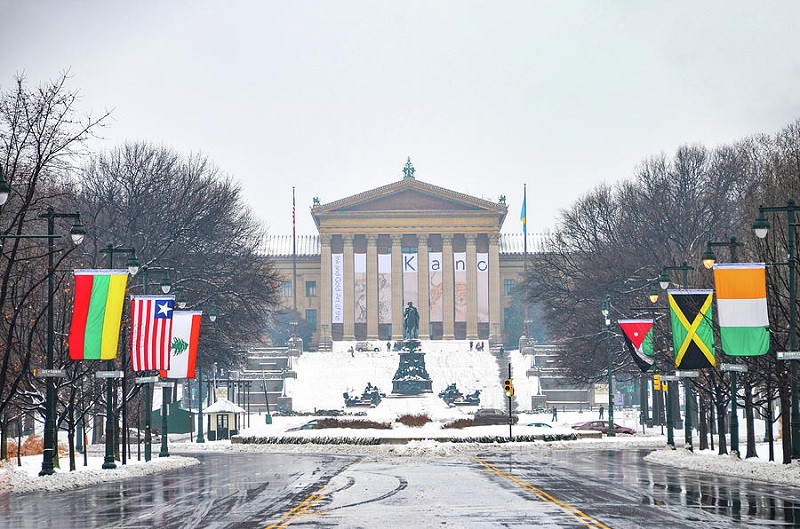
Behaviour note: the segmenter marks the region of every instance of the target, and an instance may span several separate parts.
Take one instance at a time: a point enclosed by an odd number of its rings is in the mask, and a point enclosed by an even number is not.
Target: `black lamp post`
[[[196,442],[201,444],[205,442],[203,426],[203,388],[202,369],[202,365],[198,360],[197,364],[198,368],[198,432]],[[215,308],[212,306],[209,311],[209,319],[212,323],[215,322],[217,317]]]
[[[692,438],[692,423],[691,412],[692,392],[690,380],[686,379],[684,383],[684,388],[685,410],[684,416],[685,444],[690,451],[693,451]],[[659,284],[663,290],[667,290],[670,284],[670,280],[667,271],[672,270],[678,270],[682,272],[683,284],[684,289],[688,288],[688,270],[694,270],[694,267],[688,265],[688,261],[683,261],[680,266],[663,266],[661,274],[659,278]],[[672,391],[668,388],[668,421],[672,420],[670,410],[672,403]],[[671,431],[671,424],[667,431]]]
[[[737,372],[732,370],[730,374],[731,409],[730,432],[730,438],[731,452],[739,453],[739,429],[737,411]],[[706,249],[702,256],[702,260],[703,264],[706,269],[711,269],[716,261],[716,256],[713,251],[713,247],[725,247],[729,248],[731,258],[731,262],[736,263],[737,259],[736,248],[743,245],[737,242],[735,236],[731,236],[729,242],[723,242],[707,241]],[[731,355],[730,359],[731,363],[736,363],[736,357]]]
[[[796,286],[795,271],[796,267],[795,246],[795,229],[799,224],[795,222],[795,212],[800,211],[800,207],[796,205],[794,199],[788,198],[785,206],[760,206],[758,217],[752,226],[756,235],[760,239],[765,238],[770,226],[764,214],[766,212],[787,212],[787,223],[788,227],[787,238],[788,262],[775,264],[788,264],[789,270],[789,347],[790,351],[796,354],[797,350],[796,329],[796,319],[797,315],[796,302]],[[797,360],[791,359],[790,363],[791,375],[791,427],[792,459],[800,459],[800,403],[798,398],[797,369]]]
[[[114,444],[115,428],[113,412],[113,378],[109,377],[106,381],[106,436],[104,461],[102,465],[102,469],[112,469],[116,468],[114,449]],[[110,242],[99,251],[108,255],[108,263],[109,269],[113,269],[113,257],[115,253],[121,253],[129,255],[127,263],[128,272],[132,276],[139,272],[139,262],[135,255],[135,249],[131,247],[114,247],[113,243]],[[107,360],[107,370],[113,371],[114,360]],[[127,426],[123,420],[123,428],[124,430]],[[123,392],[125,388],[124,383],[124,373],[123,376]],[[123,446],[123,457],[125,452],[125,446]]]
[[[613,373],[610,342],[611,336],[610,323],[611,325],[610,310],[611,305],[610,296],[607,295],[602,306],[602,312],[605,321],[607,340],[607,351],[608,391],[608,429],[607,436],[611,437],[616,435],[614,428],[614,405],[613,382]]]

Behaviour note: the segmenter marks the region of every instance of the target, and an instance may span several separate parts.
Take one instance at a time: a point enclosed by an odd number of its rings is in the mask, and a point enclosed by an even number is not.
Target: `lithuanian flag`
[[[113,360],[117,357],[118,340],[128,274],[127,270],[91,269],[87,270],[75,270],[75,293],[73,313],[69,336],[69,350],[71,360]]]
[[[716,288],[721,347],[724,353],[733,356],[757,356],[767,354],[769,347],[769,325],[766,296],[766,286],[765,265],[761,263],[729,263],[714,265],[713,269]]]

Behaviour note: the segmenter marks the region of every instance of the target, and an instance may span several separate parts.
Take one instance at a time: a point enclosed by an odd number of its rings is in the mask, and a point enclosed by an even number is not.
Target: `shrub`
[[[431,422],[431,420],[427,415],[423,414],[407,414],[400,416],[396,421],[408,427],[419,427],[423,426],[429,422]]]
[[[333,418],[327,418],[319,421],[313,429],[341,428],[362,429],[391,429],[391,423],[384,423],[368,420],[341,420]]]
[[[442,426],[443,429],[458,429],[467,427],[475,425],[473,419],[465,418],[461,418],[447,423]]]

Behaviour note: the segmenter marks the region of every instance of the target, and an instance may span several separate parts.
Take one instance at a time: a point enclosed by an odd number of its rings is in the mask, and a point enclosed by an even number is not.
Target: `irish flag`
[[[168,370],[161,370],[159,375],[163,378],[175,379],[190,378],[195,378],[196,361],[202,315],[202,311],[173,311],[172,340],[170,350],[171,357]]]
[[[69,351],[71,360],[113,360],[117,357],[118,340],[128,275],[128,270],[88,269],[74,271],[75,279],[74,305],[69,336]]]
[[[766,297],[766,286],[765,265],[761,263],[729,263],[727,264],[715,264],[713,268],[717,299],[721,346],[725,354],[735,356],[757,356],[767,354],[769,347],[769,324]]]

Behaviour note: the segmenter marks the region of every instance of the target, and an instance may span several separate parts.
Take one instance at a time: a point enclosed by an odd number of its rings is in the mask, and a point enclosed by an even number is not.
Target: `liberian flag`
[[[651,330],[653,325],[653,320],[617,320],[623,332],[626,343],[634,360],[642,372],[645,372],[652,368],[654,361],[653,343]]]
[[[202,315],[201,311],[174,311],[172,322],[172,340],[170,350],[170,361],[168,370],[162,369],[160,374],[161,378],[179,379],[188,378],[195,378],[196,361]]]
[[[172,319],[175,296],[156,295],[158,296],[132,296],[131,307],[131,349],[132,371],[140,371],[169,369],[170,355],[170,346],[172,338]]]
[[[74,305],[68,341],[71,360],[113,360],[117,357],[118,340],[128,274],[127,270],[89,269],[85,270],[74,270],[75,281]]]
[[[728,264],[715,264],[713,268],[716,289],[721,346],[724,353],[733,356],[757,356],[767,354],[769,347],[769,324],[766,297],[766,286],[765,265],[761,263],[730,263]]]

